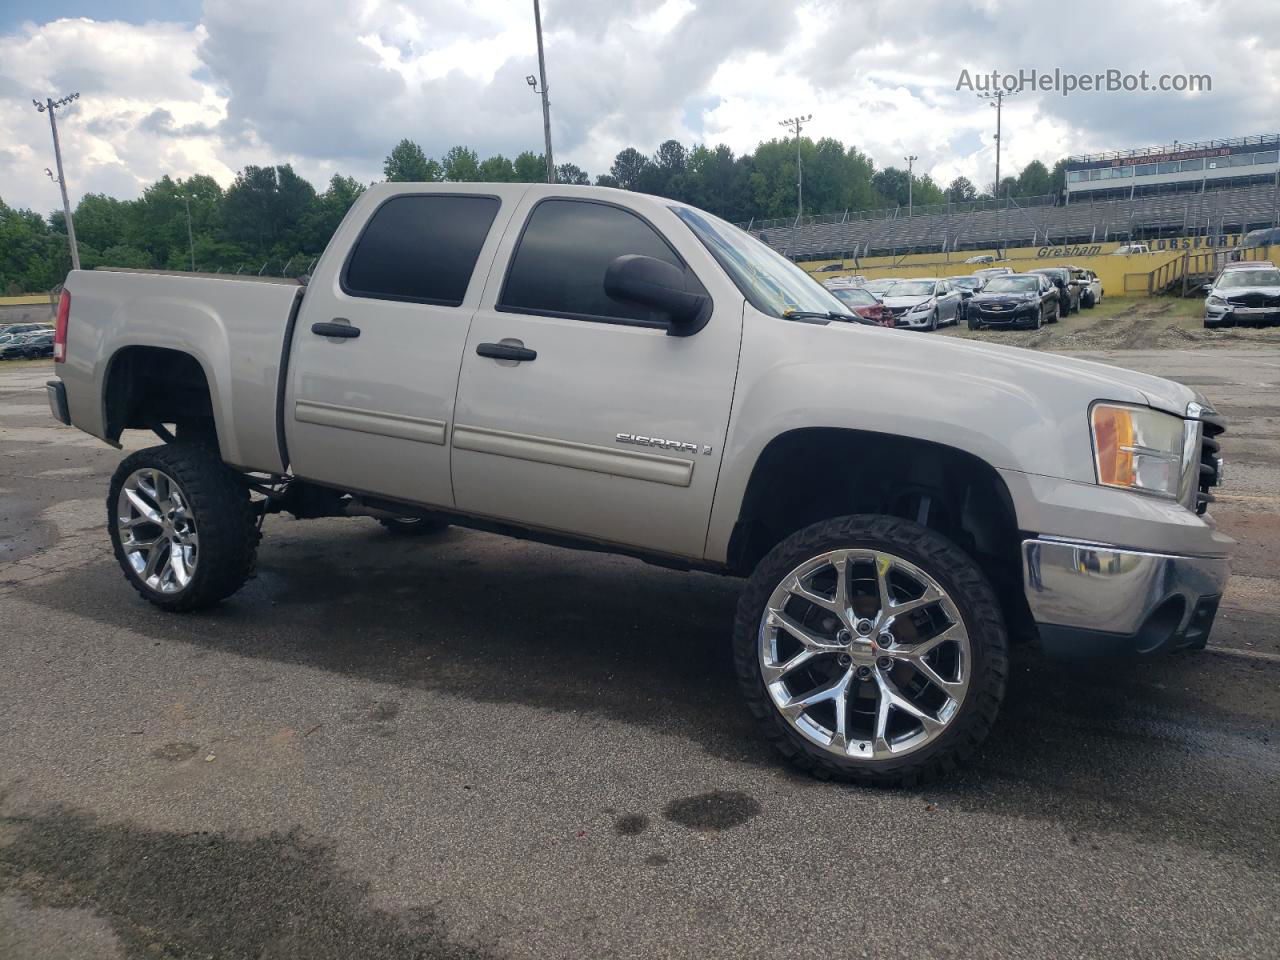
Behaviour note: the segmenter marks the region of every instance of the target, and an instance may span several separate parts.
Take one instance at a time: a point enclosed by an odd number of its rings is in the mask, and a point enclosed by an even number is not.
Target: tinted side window
[[[639,254],[659,259],[685,270],[684,265],[657,232],[641,218],[621,208],[596,202],[552,199],[543,201],[534,208],[518,243],[497,308],[510,311],[661,323],[648,308],[615,300],[604,293],[605,270],[614,259],[625,254]]]
[[[411,195],[392,198],[377,209],[353,248],[343,276],[343,291],[353,296],[458,306],[463,300],[483,243],[499,208],[499,201],[492,197],[435,195]]]

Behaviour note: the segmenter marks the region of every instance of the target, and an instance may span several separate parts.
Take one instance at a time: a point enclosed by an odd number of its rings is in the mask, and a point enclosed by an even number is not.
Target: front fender
[[[963,451],[994,468],[1093,483],[1093,460],[1087,418],[1089,404],[1098,398],[1145,404],[1141,391],[1107,377],[1105,369],[1021,350],[987,348],[959,339],[847,324],[815,325],[774,319],[753,312],[746,325],[737,386],[707,543],[707,559],[724,562],[754,466],[772,439],[795,430],[818,427],[865,431],[927,441]]]

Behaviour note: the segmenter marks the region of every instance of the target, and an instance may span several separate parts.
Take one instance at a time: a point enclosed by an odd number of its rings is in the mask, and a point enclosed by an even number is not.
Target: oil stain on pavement
[[[762,811],[759,803],[749,795],[735,791],[714,791],[674,800],[663,810],[665,819],[692,829],[702,831],[723,831],[742,825]]]
[[[187,956],[193,957],[352,960],[411,957],[435,960],[488,960],[496,955],[484,947],[452,940],[435,914],[422,908],[401,917],[369,905],[367,887],[341,868],[329,848],[296,831],[241,838],[210,832],[168,833],[104,823],[76,812],[58,809],[35,817],[0,817],[0,893],[17,894],[44,908],[92,908],[109,923],[128,957]]]

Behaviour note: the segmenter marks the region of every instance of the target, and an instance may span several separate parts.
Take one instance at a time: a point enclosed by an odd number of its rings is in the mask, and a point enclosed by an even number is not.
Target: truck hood
[[[1269,297],[1280,296],[1280,286],[1268,285],[1251,286],[1222,288],[1215,287],[1210,291],[1211,295],[1227,298],[1261,294]]]
[[[958,377],[998,380],[1031,393],[1043,393],[1050,384],[1065,388],[1083,403],[1082,412],[1095,400],[1109,400],[1147,405],[1184,417],[1189,402],[1205,399],[1193,389],[1174,381],[1106,364],[1015,347],[989,344],[936,335],[932,336],[884,331],[883,337],[912,337],[912,362],[920,366],[955,371]]]
[[[883,298],[883,302],[886,307],[899,309],[904,308],[909,308],[917,306],[931,300],[931,296],[891,296]]]

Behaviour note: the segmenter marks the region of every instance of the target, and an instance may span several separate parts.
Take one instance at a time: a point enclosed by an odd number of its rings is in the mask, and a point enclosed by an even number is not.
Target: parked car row
[[[32,359],[53,356],[54,331],[48,327],[32,325],[35,329],[17,332],[8,331],[0,333],[0,360],[15,359]]]
[[[1094,271],[1073,267],[1042,267],[1020,274],[1005,265],[975,270],[972,275],[941,278],[881,278],[865,282],[865,278],[837,277],[822,282],[824,287],[863,318],[905,329],[934,330],[945,324],[966,322],[969,329],[1027,327],[1037,329],[1044,323],[1054,323],[1062,316],[1095,306],[1103,297],[1103,286]]]

